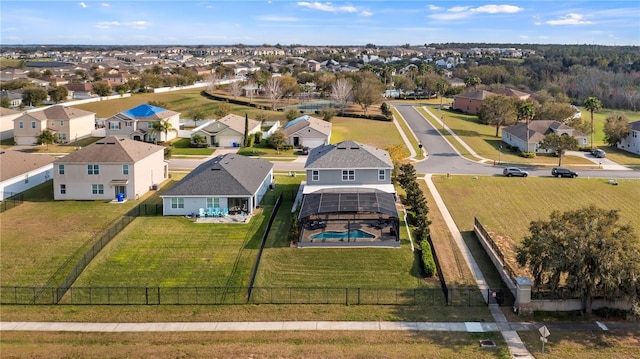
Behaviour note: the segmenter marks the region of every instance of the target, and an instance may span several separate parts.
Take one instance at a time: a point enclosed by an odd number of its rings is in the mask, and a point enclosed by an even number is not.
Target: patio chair
[[[225,208],[223,208],[222,212],[222,216],[228,216],[229,214],[229,210],[226,206]]]
[[[213,207],[209,207],[207,213],[208,216],[210,217],[214,217],[214,212]]]
[[[199,217],[205,217],[206,215],[204,208],[199,208]]]
[[[213,213],[214,218],[215,217],[219,217],[221,216],[221,212],[220,208],[216,207],[212,209]]]

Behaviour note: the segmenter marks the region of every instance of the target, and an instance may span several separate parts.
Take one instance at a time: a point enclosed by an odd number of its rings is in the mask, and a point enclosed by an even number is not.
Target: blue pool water
[[[358,229],[354,229],[347,232],[329,231],[324,232],[316,234],[311,236],[312,239],[345,239],[352,238],[350,239],[359,238],[374,238],[375,236],[371,234]]]

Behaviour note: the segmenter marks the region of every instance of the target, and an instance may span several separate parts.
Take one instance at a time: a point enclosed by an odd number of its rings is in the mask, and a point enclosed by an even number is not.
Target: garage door
[[[14,138],[16,145],[32,145],[37,143],[37,139],[34,137],[21,137]]]
[[[224,147],[233,147],[234,143],[242,145],[242,137],[238,136],[239,137],[220,137],[219,140],[219,146]]]
[[[315,148],[320,146],[324,144],[325,140],[326,139],[310,138],[301,138],[301,146],[303,146],[311,148]]]

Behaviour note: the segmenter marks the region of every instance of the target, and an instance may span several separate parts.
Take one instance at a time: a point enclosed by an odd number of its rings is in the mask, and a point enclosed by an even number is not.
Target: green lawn
[[[263,215],[255,215],[250,224],[211,224],[195,223],[191,220],[183,217],[139,217],[130,224],[96,257],[79,278],[73,286],[80,287],[129,286],[134,287],[161,286],[171,287],[180,286],[247,286],[256,251],[246,246],[256,247],[255,242],[260,240],[257,231],[264,219]],[[242,252],[242,257],[235,273],[234,266],[238,252]]]
[[[208,156],[212,154],[215,150],[215,148],[207,148],[209,147],[201,148],[193,148],[189,146],[190,142],[190,138],[180,138],[172,141],[171,140],[171,144],[174,148],[172,152],[172,156]]]
[[[382,121],[366,119],[339,117],[332,118],[332,125],[331,143],[337,143],[346,140],[350,140],[366,144],[383,149],[395,145],[405,145],[393,122],[389,121]]]
[[[604,179],[596,179],[580,178],[574,179],[529,177],[523,178],[490,177],[452,176],[449,180],[444,176],[434,176],[433,180],[461,232],[470,233],[473,229],[473,220],[475,216],[489,229],[502,236],[507,236],[502,244],[507,249],[502,251],[509,258],[514,259],[513,245],[519,243],[524,236],[528,234],[528,228],[531,221],[542,219],[547,220],[552,210],[568,211],[592,204],[602,208],[619,210],[622,224],[630,223],[635,229],[636,235],[640,235],[640,223],[637,219],[637,215],[640,211],[640,180],[620,180],[618,186],[612,186]]]

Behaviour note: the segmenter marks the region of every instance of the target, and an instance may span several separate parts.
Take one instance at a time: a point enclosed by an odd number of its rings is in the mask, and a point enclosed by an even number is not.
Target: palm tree
[[[474,88],[475,89],[478,84],[479,86],[482,82],[481,79],[477,76],[469,76],[464,79],[465,84],[467,88],[473,86]]]
[[[518,121],[525,119],[526,123],[526,128],[527,148],[527,152],[529,152],[529,122],[534,118],[535,114],[535,108],[532,102],[524,101],[526,102],[521,102],[518,108]]]
[[[169,120],[170,119],[164,119],[153,123],[152,126],[151,133],[153,134],[164,133],[165,136],[164,139],[166,141],[168,137],[168,132],[172,131],[170,132],[178,133],[178,130],[174,128],[172,124]],[[157,139],[154,139],[154,142],[157,142]]]
[[[594,119],[593,117],[594,111],[601,109],[602,105],[600,101],[595,97],[587,97],[589,98],[585,99],[583,104],[586,109],[590,111],[591,121],[591,146],[592,150],[594,148],[593,139],[595,130],[594,127]]]
[[[448,83],[444,80],[439,80],[436,84],[436,89],[440,98],[440,109],[442,109],[442,97],[448,86]]]

